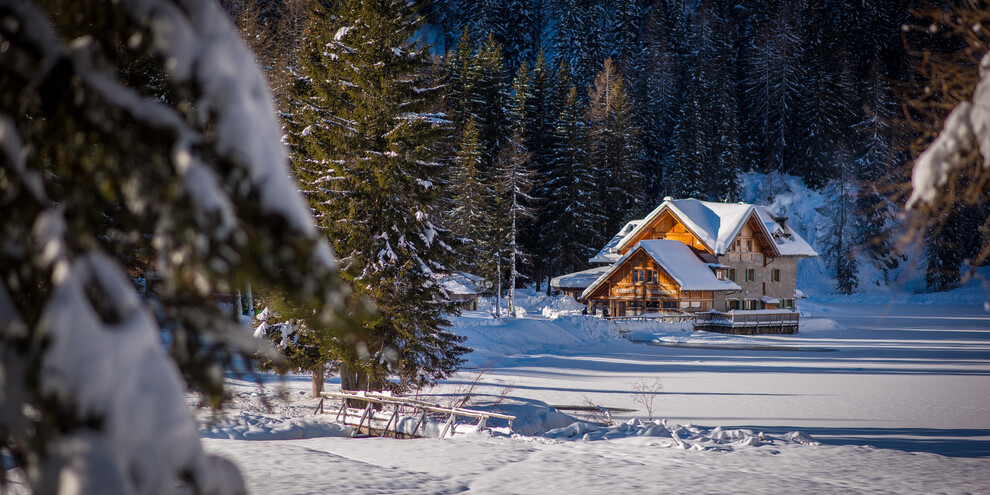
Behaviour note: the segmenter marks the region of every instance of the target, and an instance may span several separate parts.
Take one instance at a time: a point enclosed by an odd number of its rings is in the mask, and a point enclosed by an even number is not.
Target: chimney
[[[788,217],[784,216],[778,216],[774,217],[774,221],[779,224],[782,230],[785,237],[787,238],[791,238],[791,232],[787,224]]]

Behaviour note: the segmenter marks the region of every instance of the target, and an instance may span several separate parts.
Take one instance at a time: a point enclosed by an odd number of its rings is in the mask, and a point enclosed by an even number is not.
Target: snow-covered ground
[[[280,383],[274,379],[261,391],[251,383],[231,381],[235,396],[226,421],[202,431],[207,450],[227,456],[240,465],[254,493],[542,493],[771,492],[969,493],[986,491],[990,481],[990,315],[981,304],[951,305],[952,293],[924,300],[931,304],[863,304],[846,301],[802,301],[801,333],[789,336],[729,336],[642,324],[621,329],[644,344],[622,339],[615,325],[581,315],[575,303],[522,293],[520,318],[496,321],[485,311],[467,313],[454,323],[475,350],[465,370],[429,392],[438,403],[461,394],[485,367],[471,404],[484,410],[506,392],[500,411],[519,416],[514,433],[504,426],[441,440],[353,439],[327,415],[314,416],[308,377],[290,377]],[[612,414],[617,426],[569,425],[587,413],[549,409],[550,405],[580,405],[587,402],[637,411]],[[650,421],[635,388],[660,378],[664,387],[655,400],[654,417],[667,419],[667,428]],[[265,413],[258,399],[271,394],[274,411]]]

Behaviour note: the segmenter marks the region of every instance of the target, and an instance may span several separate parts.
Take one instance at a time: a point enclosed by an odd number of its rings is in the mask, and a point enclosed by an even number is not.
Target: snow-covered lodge
[[[589,261],[600,266],[591,269],[558,277],[552,280],[552,286],[601,311],[606,308],[613,316],[636,316],[650,313],[681,312],[699,313],[715,311],[741,315],[745,312],[793,309],[795,304],[797,258],[818,256],[813,248],[796,233],[789,229],[785,218],[777,216],[767,207],[743,203],[717,203],[690,199],[676,200],[666,197],[662,204],[643,219],[629,222]]]

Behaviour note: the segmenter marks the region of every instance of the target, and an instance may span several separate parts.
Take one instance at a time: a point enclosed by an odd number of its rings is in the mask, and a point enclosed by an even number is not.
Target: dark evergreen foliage
[[[357,292],[373,300],[378,314],[363,325],[365,332],[356,342],[340,341],[334,359],[341,364],[342,389],[413,388],[444,377],[456,370],[466,349],[459,344],[464,339],[446,330],[449,315],[457,311],[436,282],[436,275],[448,272],[452,255],[448,233],[438,227],[444,147],[452,127],[444,114],[437,112],[441,88],[432,78],[427,48],[410,41],[422,24],[414,6],[404,1],[343,0],[328,7],[316,2],[306,34],[301,64],[303,75],[294,94],[299,106],[290,123],[290,141],[294,150],[293,167],[321,226],[342,261],[343,274]]]

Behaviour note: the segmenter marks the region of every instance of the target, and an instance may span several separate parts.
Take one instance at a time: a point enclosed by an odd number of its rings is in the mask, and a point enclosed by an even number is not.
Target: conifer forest
[[[187,403],[217,412],[233,400],[229,387],[285,373],[303,373],[322,412],[327,377],[339,377],[340,390],[416,395],[458,374],[466,364],[488,371],[480,357],[600,350],[627,364],[630,343],[590,304],[553,293],[551,279],[588,270],[609,239],[671,198],[747,204],[747,220],[758,227],[761,210],[788,240],[793,230],[808,239],[807,250],[790,256],[814,274],[812,310],[826,312],[828,300],[901,287],[911,271],[913,295],[943,295],[987,274],[990,242],[990,0],[0,0],[0,493],[139,493],[244,493],[244,481],[233,464],[202,449],[202,432]],[[519,397],[534,435],[569,427],[547,397]],[[791,272],[787,297],[750,297],[751,311],[786,311],[798,327],[794,300],[807,298]],[[654,421],[652,405],[662,381],[639,377],[639,402],[649,406],[649,428],[687,450],[675,430]],[[703,275],[722,283],[729,267],[687,253]],[[862,338],[834,321],[821,318],[808,329]],[[471,281],[473,299],[454,300],[449,282]],[[697,443],[738,439],[717,427]],[[656,309],[708,308],[686,300]],[[787,443],[818,444],[791,430]],[[468,485],[447,484],[433,492],[465,491]],[[761,229],[774,258],[784,256]],[[755,445],[767,437],[748,433],[745,442]],[[762,390],[757,397],[795,396]],[[865,396],[888,384],[873,381]],[[987,374],[974,366],[957,374]]]
[[[768,175],[765,196],[772,200],[779,175],[791,175],[834,198],[824,250],[839,292],[856,291],[858,263],[870,263],[885,272],[905,261],[895,245],[902,232],[895,217],[903,202],[910,162],[935,135],[952,103],[968,96],[940,89],[938,77],[975,78],[979,54],[964,55],[973,44],[985,43],[987,32],[960,25],[986,15],[977,4],[872,1],[648,0],[438,0],[418,5],[414,13],[393,2],[376,2],[379,15],[406,15],[416,27],[401,26],[408,38],[387,41],[419,63],[405,62],[413,95],[382,95],[397,105],[414,101],[440,125],[418,137],[424,159],[411,160],[408,176],[434,186],[434,225],[456,253],[453,267],[485,277],[546,288],[550,277],[588,267],[587,260],[629,220],[642,217],[667,196],[731,202],[739,200],[739,175],[751,171]],[[379,110],[358,105],[339,115],[337,103],[327,104],[324,120],[313,127],[311,98],[335,98],[308,84],[319,76],[362,92],[348,74],[338,74],[337,55],[312,43],[319,38],[340,43],[360,16],[348,2],[323,2],[309,10],[298,0],[226,0],[222,1],[268,71],[297,158],[305,147],[337,148],[353,122]],[[977,259],[986,198],[958,205],[924,230],[924,259],[932,290],[950,287],[963,260]],[[349,67],[379,70],[372,57],[354,53]],[[307,168],[298,174],[304,190],[315,179]],[[938,66],[956,65],[947,75],[935,75]]]

